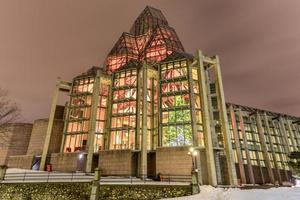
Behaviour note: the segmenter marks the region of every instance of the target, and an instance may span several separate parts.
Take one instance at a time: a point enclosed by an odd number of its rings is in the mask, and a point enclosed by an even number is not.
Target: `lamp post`
[[[192,178],[192,193],[195,194],[199,193],[200,192],[198,176],[198,169],[196,167],[196,157],[198,154],[198,153],[192,146],[189,150],[188,155],[191,156],[192,160],[192,172],[191,170]]]

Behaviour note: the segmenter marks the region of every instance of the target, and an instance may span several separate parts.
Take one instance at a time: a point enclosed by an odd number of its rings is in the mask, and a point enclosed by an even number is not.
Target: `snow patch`
[[[300,188],[298,187],[284,187],[265,189],[243,189],[243,190],[236,188],[215,188],[211,186],[201,186],[201,191],[199,194],[191,196],[177,198],[173,198],[173,200],[175,199],[182,200],[300,200]]]

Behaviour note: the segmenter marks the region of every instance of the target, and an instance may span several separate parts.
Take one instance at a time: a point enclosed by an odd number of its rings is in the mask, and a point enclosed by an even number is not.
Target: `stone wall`
[[[158,147],[156,150],[156,174],[160,173],[161,174],[166,177],[170,176],[171,179],[181,181],[190,180],[191,176],[192,166],[192,158],[187,154],[190,147]],[[197,151],[201,154],[197,154],[197,160],[195,160],[195,166],[201,169],[201,175],[203,184],[208,184],[208,180],[207,165],[205,149],[201,149]]]
[[[191,156],[187,155],[189,148],[190,147],[158,147],[156,151],[156,172],[165,175],[191,175],[192,163]]]
[[[135,175],[134,172],[134,168],[136,165],[133,161],[133,152],[130,150],[105,150],[103,151],[99,151],[99,166],[102,171],[103,176],[104,175]]]
[[[72,153],[52,153],[50,159],[50,164],[52,165],[52,169],[53,171],[72,172],[79,171],[83,171],[85,166],[86,155],[83,155],[82,153],[82,158],[79,158],[80,153],[76,152]]]
[[[41,155],[42,153],[43,148],[46,134],[49,120],[47,119],[38,119],[40,120],[35,120],[34,123],[30,140],[27,152],[28,155]],[[53,126],[49,147],[49,153],[58,153],[60,150],[60,148],[62,137],[63,128],[64,124],[62,119],[55,119],[53,125]]]
[[[0,133],[2,138],[4,137],[5,138],[3,144],[0,145],[0,164],[2,165],[7,164],[9,156],[22,155],[26,154],[32,129],[32,124],[24,123],[12,123],[14,124],[9,124],[4,132]]]
[[[8,159],[7,166],[10,168],[18,168],[27,169],[31,169],[33,162],[34,156],[32,155],[19,155],[17,156],[10,156]]]

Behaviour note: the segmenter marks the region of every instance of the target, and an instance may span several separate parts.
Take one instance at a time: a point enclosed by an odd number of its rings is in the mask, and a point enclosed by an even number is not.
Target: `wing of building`
[[[220,65],[218,56],[208,56],[199,50],[193,55],[186,52],[175,30],[169,24],[160,10],[147,6],[135,21],[129,32],[123,32],[109,53],[101,67],[93,67],[86,72],[76,77],[70,82],[58,81],[55,92],[47,130],[43,132],[43,150],[36,153],[30,152],[29,163],[34,164],[33,159],[41,155],[40,169],[44,170],[46,164],[52,164],[53,170],[64,171],[82,170],[91,173],[95,167],[100,167],[104,175],[123,175],[155,177],[157,174],[174,176],[190,175],[194,163],[199,172],[199,179],[202,184],[219,185],[255,184],[282,183],[290,180],[291,172],[288,164],[288,153],[300,149],[300,118],[225,102]],[[60,134],[53,137],[53,128],[56,124],[55,115],[57,97],[60,92],[68,92],[70,98],[65,108],[64,127]],[[194,157],[188,156],[189,147],[194,147],[198,154]],[[61,148],[52,149],[53,141],[56,136]]]

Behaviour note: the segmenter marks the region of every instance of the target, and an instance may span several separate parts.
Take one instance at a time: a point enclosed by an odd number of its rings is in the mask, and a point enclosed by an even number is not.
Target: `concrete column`
[[[3,165],[1,166],[0,167],[0,181],[3,181],[5,179],[6,169],[7,171],[7,166]]]
[[[253,171],[250,155],[248,147],[247,136],[246,134],[244,122],[242,112],[241,110],[238,110],[238,114],[240,126],[242,135],[243,135],[243,139],[244,149],[246,153],[247,161],[248,172],[250,179],[251,184],[255,184],[254,174]]]
[[[237,180],[235,167],[232,150],[232,146],[231,142],[230,133],[228,125],[227,112],[225,102],[224,90],[223,85],[221,73],[220,64],[218,56],[217,55],[215,59],[216,61],[215,69],[216,77],[216,88],[218,100],[219,109],[219,113],[221,122],[221,129],[223,134],[224,140],[224,144],[228,171],[229,183],[232,185],[237,185]]]
[[[210,117],[208,102],[208,95],[207,91],[208,89],[206,81],[206,76],[203,61],[203,57],[202,53],[199,49],[196,54],[196,57],[198,65],[198,76],[200,88],[199,87],[200,93],[200,98],[202,111],[203,129],[206,156],[208,173],[208,180],[210,185],[215,186],[217,185],[216,166],[215,168],[214,154],[212,138],[211,122]]]
[[[240,143],[240,141],[237,126],[236,122],[235,113],[231,104],[229,107],[229,108],[231,120],[233,131],[234,136],[235,144],[237,155],[239,169],[241,178],[241,182],[242,184],[246,184],[247,183],[246,178],[244,167],[243,159],[242,154]]]
[[[95,170],[95,171],[93,183],[91,191],[90,200],[98,200],[99,196],[99,188],[100,190],[99,184],[101,183],[99,183],[101,176],[100,171],[97,167]]]
[[[107,106],[106,119],[105,127],[104,142],[104,150],[108,150],[109,149],[110,141],[110,131],[112,115],[112,108],[113,102],[112,104],[113,98],[113,93],[114,81],[112,76],[111,79],[111,80],[109,92]]]
[[[66,110],[64,118],[64,123],[63,132],[61,144],[60,149],[60,153],[63,153],[64,152],[64,148],[66,135],[68,124],[69,116],[69,112],[71,104],[71,100],[68,100],[70,101],[66,104],[65,109]],[[69,95],[71,94],[72,90],[70,89]],[[73,87],[72,85],[71,89]]]
[[[277,161],[276,155],[275,153],[273,144],[272,139],[270,133],[271,133],[269,124],[268,117],[265,111],[263,115],[264,116],[265,128],[267,129],[265,129],[267,133],[267,135],[269,139],[271,151],[274,163],[275,168],[277,173],[279,184],[282,184],[282,180],[280,172]]]
[[[273,172],[271,164],[269,157],[267,148],[266,143],[264,136],[264,133],[261,120],[261,117],[259,113],[256,113],[256,120],[259,136],[261,144],[262,150],[263,150],[263,154],[267,169],[270,179],[272,184],[275,184],[275,181]]]
[[[88,138],[87,145],[87,155],[86,168],[86,172],[90,173],[93,169],[92,170],[92,165],[94,150],[94,143],[96,127],[96,123],[97,111],[99,102],[100,78],[100,71],[97,71],[97,75],[96,75],[93,87],[92,102],[91,108],[91,112],[89,124]]]
[[[192,125],[193,143],[194,148],[199,146],[199,140],[197,130],[197,126],[196,122],[197,122],[196,118],[195,105],[195,101],[194,86],[194,82],[192,76],[192,69],[193,65],[190,64],[192,63],[188,63],[188,78],[190,98],[191,121]],[[202,184],[202,175],[200,161],[201,160],[200,155],[200,151],[197,152],[196,163],[198,171],[197,176],[198,174],[198,182]]]
[[[141,103],[143,99],[143,68],[139,70],[137,74],[137,92],[136,115],[136,129],[135,144],[135,148],[136,150],[140,150],[141,148],[141,143],[140,139],[141,131],[141,124],[142,116],[141,118],[142,108]]]
[[[143,90],[142,94],[142,134],[141,153],[141,171],[142,179],[147,178],[147,136],[148,133],[147,128],[147,103],[148,105],[147,98],[147,66],[145,63],[143,66],[142,72],[143,78],[142,76],[143,83],[143,87],[142,85]],[[146,177],[143,177],[144,176]]]
[[[158,145],[159,147],[163,146],[162,143],[162,124],[161,126],[162,118],[162,108],[161,97],[162,99],[161,92],[161,75],[160,77],[161,71],[161,67],[159,64],[158,69],[158,83],[157,81],[158,86],[157,90],[158,94]]]
[[[40,166],[40,170],[43,171],[44,171],[47,157],[48,153],[49,146],[52,132],[53,124],[55,116],[56,107],[59,93],[60,87],[60,79],[59,79],[56,85],[56,86],[53,97],[52,98],[51,110],[50,113],[48,125],[43,149],[42,154]]]

